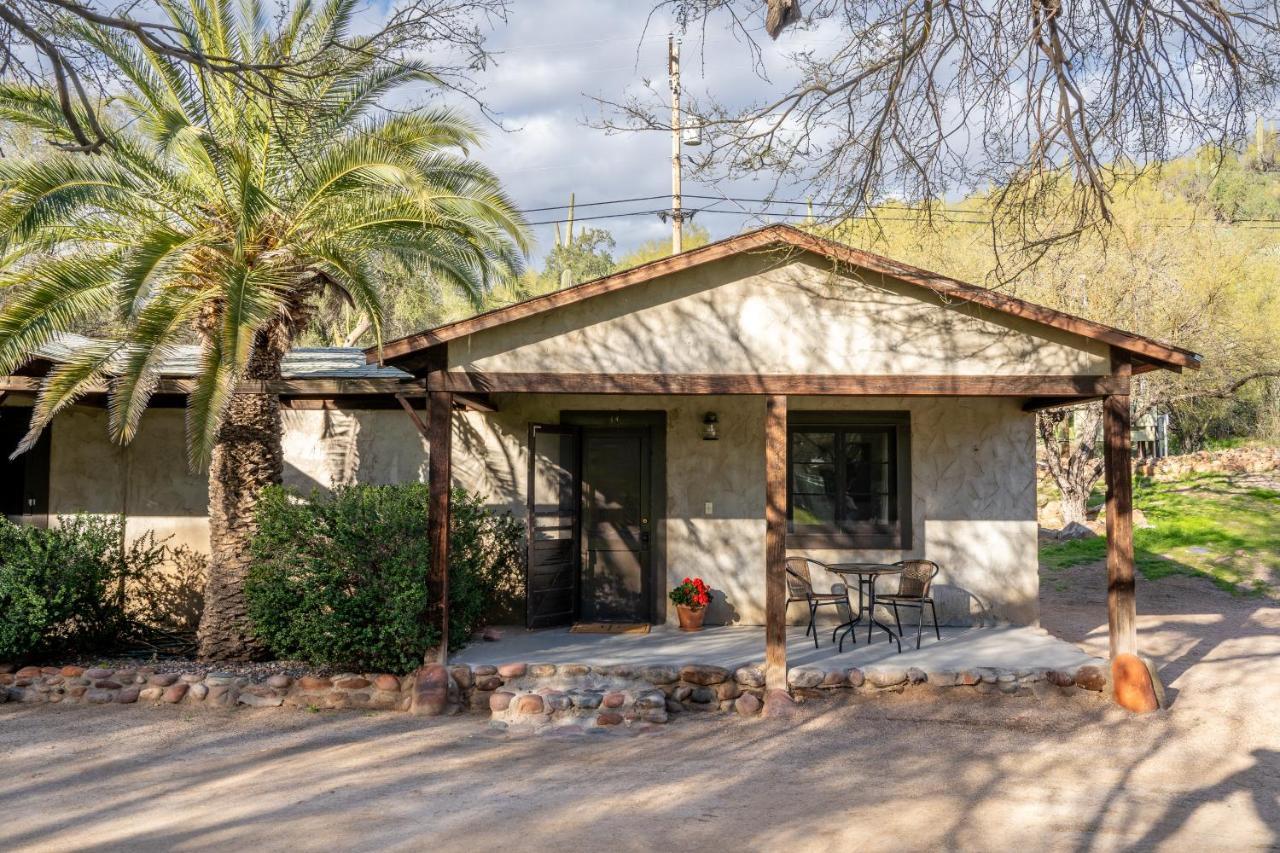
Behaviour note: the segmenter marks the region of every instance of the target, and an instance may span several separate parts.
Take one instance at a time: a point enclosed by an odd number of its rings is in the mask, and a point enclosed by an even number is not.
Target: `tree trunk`
[[[212,451],[209,475],[210,560],[198,637],[199,658],[220,661],[260,659],[266,651],[249,631],[244,586],[252,558],[250,548],[256,529],[255,510],[262,487],[283,482],[282,423],[278,396],[265,394],[234,394]],[[267,342],[264,336],[258,343],[245,375],[245,379],[279,379],[283,348]]]
[[[1097,434],[1101,418],[1101,409],[1095,403],[1075,409],[1077,416],[1068,447],[1065,452],[1060,444],[1059,428],[1069,422],[1074,412],[1069,409],[1048,410],[1039,414],[1038,425],[1046,466],[1059,490],[1063,525],[1068,525],[1074,522],[1085,523],[1087,518],[1087,502],[1092,489],[1102,474],[1103,461],[1098,450]]]

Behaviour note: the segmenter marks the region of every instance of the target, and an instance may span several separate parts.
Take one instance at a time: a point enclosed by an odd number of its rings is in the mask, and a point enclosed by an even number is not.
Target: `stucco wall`
[[[562,411],[664,409],[667,413],[666,454],[666,511],[660,538],[665,541],[668,587],[685,575],[700,574],[718,593],[709,622],[763,623],[764,487],[763,397],[622,397],[498,395],[501,411],[491,414],[466,413],[455,418],[455,477],[459,484],[488,495],[492,504],[524,516],[529,422],[557,423]],[[914,544],[911,551],[812,552],[822,560],[894,560],[909,556],[926,556],[944,566],[937,588],[941,620],[959,624],[987,618],[1030,625],[1038,619],[1033,417],[1022,412],[1018,401],[990,398],[825,398],[791,398],[791,410],[890,410],[911,412]],[[700,438],[701,419],[706,410],[718,412],[721,438],[711,443]],[[792,620],[801,619],[803,607],[793,607]],[[814,579],[829,586],[839,578]]]
[[[1106,345],[960,301],[946,302],[935,292],[876,274],[844,275],[812,255],[789,256],[783,263],[775,253],[732,257],[491,329],[449,343],[451,368],[484,371],[786,374],[904,374],[977,375],[1056,374],[1103,375],[1110,370]]]
[[[172,536],[171,545],[183,544],[203,553],[208,551],[207,476],[188,471],[183,411],[157,408],[145,413],[139,435],[128,447],[119,447],[108,439],[104,410],[80,406],[54,420],[50,466],[50,513],[57,516],[79,513],[125,513],[130,537],[153,529],[159,539]],[[305,492],[351,482],[387,483],[426,479],[426,454],[424,442],[405,413],[399,410],[350,411],[284,410],[285,484]]]

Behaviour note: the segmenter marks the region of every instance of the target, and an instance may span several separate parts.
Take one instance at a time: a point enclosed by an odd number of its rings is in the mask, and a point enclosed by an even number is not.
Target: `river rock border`
[[[683,713],[716,712],[748,716],[786,714],[793,701],[837,690],[861,697],[926,687],[943,693],[953,690],[1010,696],[1089,695],[1101,697],[1110,693],[1109,676],[1104,665],[1087,665],[1074,670],[973,668],[953,673],[884,667],[835,669],[796,667],[788,671],[789,692],[766,692],[763,664],[750,664],[729,668],[699,664],[610,665],[519,663],[496,665],[426,665],[406,677],[383,673],[291,676],[278,674],[256,679],[223,672],[159,673],[150,668],[21,667],[0,664],[0,702],[83,704],[176,704],[218,707],[240,706],[402,711],[431,716],[468,711],[489,714],[495,726],[525,728],[572,726],[587,728],[658,726]]]

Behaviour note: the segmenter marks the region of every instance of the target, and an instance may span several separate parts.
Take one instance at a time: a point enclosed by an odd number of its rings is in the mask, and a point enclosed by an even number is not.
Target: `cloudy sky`
[[[670,194],[670,135],[660,131],[611,134],[590,125],[601,117],[595,98],[617,101],[643,91],[647,79],[666,102],[668,19],[656,15],[645,24],[654,4],[646,0],[515,0],[509,22],[494,29],[489,43],[497,53],[496,64],[479,76],[485,101],[499,114],[505,130],[491,126],[482,159],[493,167],[524,210],[566,204],[571,191],[579,204]],[[727,30],[708,33],[705,46],[698,39],[686,39],[682,52],[682,75],[686,93],[711,92],[719,101],[741,106],[776,94],[789,76],[783,52],[817,36],[786,32],[777,47],[762,38],[769,81],[753,72],[749,53]],[[652,213],[587,222],[612,231],[620,254],[644,240],[670,235],[670,229]],[[764,220],[743,213],[739,204],[688,199],[685,208],[708,208],[694,218],[718,238]],[[710,184],[685,178],[684,193],[757,198],[771,186],[771,181]],[[669,206],[669,201],[650,201],[579,209],[577,218]],[[536,264],[554,242],[553,225],[537,226]],[[531,223],[562,218],[563,211],[529,212]]]

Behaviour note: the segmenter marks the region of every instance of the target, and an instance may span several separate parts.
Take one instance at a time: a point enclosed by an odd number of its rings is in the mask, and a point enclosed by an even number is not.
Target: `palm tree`
[[[389,254],[479,302],[495,282],[518,273],[527,241],[527,228],[491,172],[466,157],[478,131],[449,109],[382,110],[379,103],[393,88],[433,79],[424,66],[369,56],[349,34],[354,0],[303,1],[275,27],[256,0],[231,9],[220,0],[161,0],[176,38],[206,57],[234,57],[262,70],[239,78],[182,67],[113,32],[82,25],[77,36],[113,64],[127,85],[107,110],[110,141],[97,155],[59,153],[36,160],[0,160],[0,284],[11,294],[0,311],[0,375],[11,373],[57,333],[108,322],[117,333],[52,371],[43,381],[20,452],[29,448],[54,416],[92,388],[107,384],[110,433],[121,444],[131,440],[157,383],[157,366],[177,344],[199,341],[203,358],[186,406],[190,464],[209,468],[210,569],[199,636],[200,655],[208,659],[250,659],[260,651],[246,626],[243,590],[259,489],[282,479],[281,420],[277,395],[237,390],[238,382],[279,378],[282,358],[324,297],[337,294],[367,317],[379,342],[384,319],[376,260]],[[56,144],[70,141],[54,90],[11,83],[0,85],[0,118],[43,134]]]

